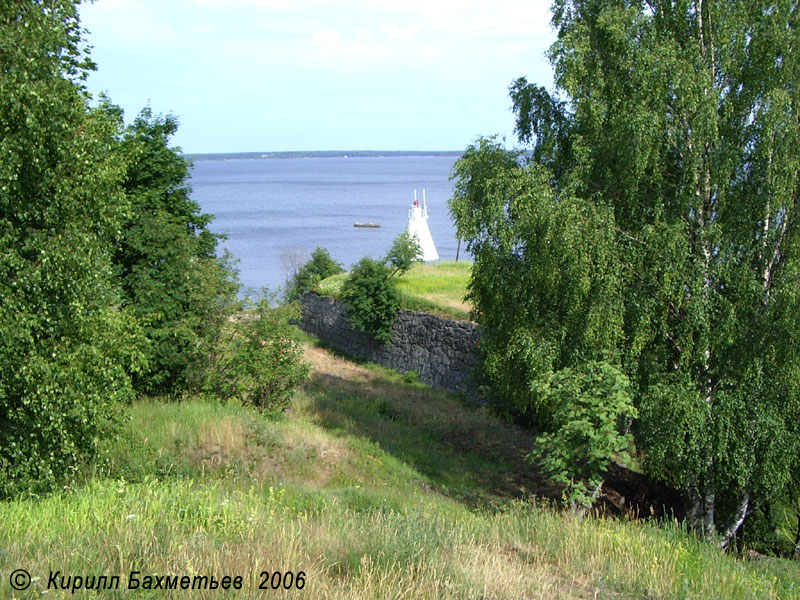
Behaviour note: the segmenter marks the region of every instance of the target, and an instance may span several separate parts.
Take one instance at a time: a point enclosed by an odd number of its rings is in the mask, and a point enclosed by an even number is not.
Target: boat
[[[380,226],[379,224],[371,222],[355,222],[353,227],[374,228],[379,228]]]

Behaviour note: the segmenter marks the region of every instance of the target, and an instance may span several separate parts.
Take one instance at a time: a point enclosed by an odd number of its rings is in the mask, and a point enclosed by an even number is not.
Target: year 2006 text
[[[282,572],[278,571],[262,571],[259,576],[260,580],[259,589],[264,590],[274,590],[283,589],[288,590],[294,588],[299,590],[304,588],[306,581],[306,575],[304,571],[299,571],[296,575],[291,571]]]

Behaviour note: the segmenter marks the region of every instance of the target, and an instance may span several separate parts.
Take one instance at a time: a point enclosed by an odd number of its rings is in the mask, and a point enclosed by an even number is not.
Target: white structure
[[[423,255],[422,257],[423,261],[431,261],[438,260],[439,256],[437,251],[427,222],[428,218],[427,206],[425,196],[425,189],[423,189],[423,204],[421,207],[417,197],[417,193],[415,189],[414,194],[414,202],[409,211],[409,218],[407,226],[407,230],[411,236],[415,236],[421,247]]]

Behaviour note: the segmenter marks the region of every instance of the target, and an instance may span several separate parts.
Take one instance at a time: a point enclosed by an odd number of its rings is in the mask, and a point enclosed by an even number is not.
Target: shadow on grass
[[[531,495],[553,497],[558,495],[524,458],[533,445],[533,434],[518,427],[492,419],[483,409],[464,406],[452,396],[419,383],[406,381],[403,376],[376,366],[351,363],[317,347],[314,352],[326,354],[326,365],[315,369],[306,387],[310,411],[321,426],[329,431],[364,437],[377,444],[386,452],[415,469],[439,492],[474,506],[491,506],[511,498],[523,498]]]
[[[306,387],[311,404],[310,409],[324,429],[365,437],[427,478],[429,484],[442,493],[475,506],[493,506],[512,498],[526,498],[533,495],[552,500],[560,500],[562,492],[544,477],[525,458],[534,443],[535,433],[518,426],[492,418],[482,409],[464,405],[451,395],[417,382],[411,382],[404,376],[374,364],[354,362],[321,344],[312,342],[309,346],[315,368]],[[596,508],[598,512],[607,515],[626,515],[636,518],[682,518],[685,510],[685,500],[679,492],[649,479],[646,475],[612,463],[606,473],[601,501]]]

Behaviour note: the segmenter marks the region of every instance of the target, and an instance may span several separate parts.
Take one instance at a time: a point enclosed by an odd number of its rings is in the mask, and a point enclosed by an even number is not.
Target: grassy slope
[[[22,567],[39,577],[32,589],[43,590],[51,569],[67,574],[124,574],[136,569],[147,573],[244,575],[246,591],[255,596],[261,570],[305,571],[307,580],[303,591],[280,592],[281,597],[326,598],[800,598],[800,577],[796,564],[785,561],[740,562],[698,542],[674,526],[662,529],[611,520],[578,520],[523,500],[542,485],[527,475],[522,453],[531,442],[525,432],[487,418],[482,412],[464,408],[449,397],[381,369],[353,364],[311,345],[306,352],[314,365],[313,376],[283,420],[271,423],[249,409],[190,401],[179,403],[140,402],[131,407],[126,435],[111,447],[86,484],[53,497],[0,503],[0,597],[9,597],[8,573]],[[149,598],[186,597],[187,591],[102,591],[106,598]],[[187,593],[191,597],[242,597],[218,591]],[[74,597],[94,597],[96,592],[78,592]],[[73,596],[50,591],[46,597]]]
[[[465,320],[469,319],[470,305],[464,301],[472,266],[470,262],[461,261],[459,262],[441,262],[429,265],[417,264],[397,280],[397,287],[401,297],[401,305],[404,309],[428,312],[450,318]],[[347,274],[342,273],[325,279],[318,286],[319,293],[336,297]]]

